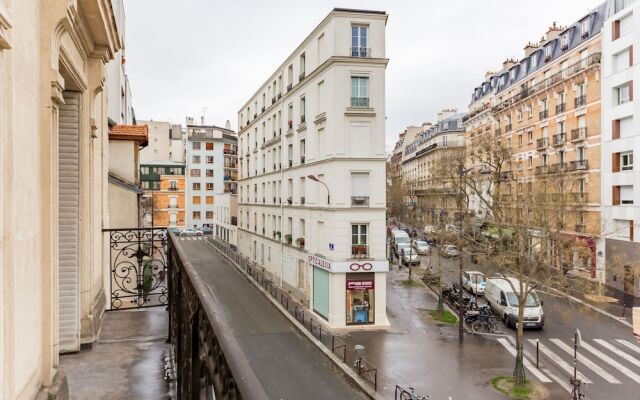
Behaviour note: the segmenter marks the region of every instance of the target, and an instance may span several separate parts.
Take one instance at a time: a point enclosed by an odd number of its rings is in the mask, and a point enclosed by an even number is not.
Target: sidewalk
[[[60,364],[67,376],[70,398],[79,400],[108,399],[164,400],[172,398],[172,389],[164,378],[166,360],[170,354],[170,345],[166,343],[168,330],[168,314],[164,306],[136,310],[107,312],[99,339],[90,350],[84,350],[77,353],[61,355]]]
[[[498,375],[511,375],[515,362],[513,357],[495,340],[473,335],[465,334],[463,348],[458,343],[458,327],[429,322],[423,317],[421,310],[436,309],[437,300],[426,287],[409,288],[400,283],[409,276],[405,267],[400,271],[393,265],[387,280],[387,312],[391,325],[391,329],[374,331],[368,330],[357,331],[342,335],[338,334],[352,349],[355,344],[365,345],[365,357],[378,367],[380,383],[377,390],[386,398],[392,398],[395,385],[416,388],[416,394],[428,394],[434,399],[481,399],[505,399],[490,386],[490,379]]]

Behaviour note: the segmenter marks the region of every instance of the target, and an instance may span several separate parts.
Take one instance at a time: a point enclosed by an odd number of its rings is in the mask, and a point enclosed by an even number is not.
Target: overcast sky
[[[200,117],[206,107],[205,122],[222,126],[229,119],[233,129],[237,130],[237,111],[257,89],[326,15],[334,7],[361,8],[386,11],[389,15],[386,34],[388,64],[386,78],[387,148],[391,148],[398,135],[406,126],[434,120],[437,112],[445,107],[466,110],[473,88],[480,83],[486,71],[499,69],[503,60],[508,57],[521,58],[526,41],[538,41],[553,21],[566,25],[578,19],[603,0],[453,0],[443,1],[421,0],[368,1],[290,0],[125,0],[127,71],[130,81],[137,120],[151,119],[184,124],[186,116]]]

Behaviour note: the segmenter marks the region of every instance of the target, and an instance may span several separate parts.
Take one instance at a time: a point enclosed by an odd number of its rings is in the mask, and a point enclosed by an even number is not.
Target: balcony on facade
[[[547,148],[548,146],[548,138],[541,138],[536,140],[536,149],[539,150],[543,150]]]
[[[575,232],[581,233],[585,233],[586,231],[586,225],[584,224],[576,224],[575,227]]]
[[[540,175],[549,173],[550,170],[549,167],[550,166],[544,165],[540,166],[536,166],[534,172],[535,175]]]
[[[574,100],[575,106],[576,108],[581,107],[586,105],[586,95],[580,95],[582,96],[577,96]]]
[[[539,114],[539,119],[542,120],[547,119],[548,117],[548,110],[541,110]]]
[[[574,142],[585,140],[587,135],[587,128],[579,128],[571,131],[571,141]]]
[[[564,145],[566,140],[566,136],[565,133],[561,133],[553,135],[553,140],[552,142],[553,146],[560,146]]]
[[[512,180],[513,178],[513,172],[511,171],[502,171],[499,176],[499,180],[502,181]]]
[[[566,110],[566,103],[556,104],[556,114],[561,114],[565,112]]]
[[[560,71],[546,79],[532,86],[523,86],[520,92],[496,105],[492,108],[492,112],[496,113],[505,110],[513,105],[561,82],[569,80],[575,75],[601,63],[601,53],[594,53],[585,59],[577,62]],[[586,104],[586,96],[579,96],[575,101],[576,107],[583,106]]]
[[[507,124],[506,126],[505,124],[505,133],[510,132],[512,130],[512,126],[511,124]]]
[[[351,57],[360,57],[367,58],[371,57],[371,53],[370,48],[362,47],[351,47],[350,49]]]
[[[567,167],[568,172],[569,171],[573,171],[588,170],[588,161],[586,160],[578,160],[574,161],[570,161]]]
[[[550,167],[550,173],[558,173],[565,172],[566,170],[567,164],[565,163],[555,163],[557,164],[552,164]]]
[[[351,97],[351,107],[356,108],[369,108],[369,98],[367,97]]]
[[[365,207],[369,206],[369,196],[352,196],[351,199],[351,204],[352,206],[361,207]]]

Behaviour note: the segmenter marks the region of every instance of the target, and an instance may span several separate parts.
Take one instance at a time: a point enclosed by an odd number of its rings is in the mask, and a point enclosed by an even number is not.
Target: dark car
[[[203,227],[202,230],[203,234],[208,235],[208,234],[212,234],[213,233],[213,229],[210,227]]]

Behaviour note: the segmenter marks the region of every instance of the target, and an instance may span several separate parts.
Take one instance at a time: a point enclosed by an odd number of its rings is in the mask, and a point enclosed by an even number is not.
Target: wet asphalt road
[[[573,362],[573,338],[575,328],[579,329],[584,345],[579,349],[578,370],[590,383],[583,387],[588,399],[608,399],[615,393],[615,399],[626,400],[640,400],[640,344],[633,338],[631,328],[611,318],[571,300],[552,294],[539,292],[540,298],[544,301],[545,325],[543,330],[525,330],[525,351],[529,353],[530,364],[535,365],[536,355],[536,340],[540,343],[539,363],[543,373],[552,383],[548,384],[561,386],[569,399],[569,378],[572,374]],[[442,267],[445,272],[445,282],[450,285],[454,281],[458,282],[458,259],[446,259],[442,259]],[[435,253],[432,257],[422,256],[421,265],[425,268],[432,266],[436,269],[439,257]],[[487,271],[482,265],[472,264],[466,254],[464,264],[466,270]],[[515,346],[515,329],[505,328],[508,341],[505,346]],[[526,371],[531,377],[532,371]],[[480,297],[479,304],[484,301]]]
[[[182,247],[203,281],[208,286],[221,311],[221,317],[227,321],[257,376],[271,399],[367,399],[364,395],[346,379],[318,349],[296,331],[285,317],[246,279],[230,264],[203,241],[194,239],[192,240],[178,240],[177,244]]]

